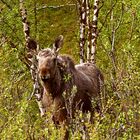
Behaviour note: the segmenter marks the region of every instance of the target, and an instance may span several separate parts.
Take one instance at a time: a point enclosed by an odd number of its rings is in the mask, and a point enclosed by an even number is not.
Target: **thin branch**
[[[114,4],[112,5],[110,9],[107,13],[103,22],[102,25],[98,31],[98,33],[100,33],[106,22],[108,16],[112,11],[115,6],[116,6],[117,2],[117,0],[116,0]]]
[[[37,8],[37,10],[40,10],[48,8],[55,9],[64,8],[62,7],[67,7],[76,6],[76,4],[67,4],[63,5],[51,6],[45,5],[41,7]]]
[[[13,28],[13,27],[9,25],[6,21],[3,20],[2,22],[8,26],[8,27],[12,32],[12,36],[18,40],[21,44],[23,44],[22,40],[18,37],[20,35],[17,35],[17,34]]]
[[[98,10],[100,10],[104,5],[104,1],[102,1],[102,5],[100,6]]]
[[[3,40],[1,44],[0,45],[1,46],[2,46],[6,43],[10,45],[11,48],[16,48],[16,50],[19,50],[18,45],[19,44],[15,44],[9,37],[8,39],[8,36],[3,35],[2,38]],[[24,52],[20,52],[20,54],[18,58],[18,60],[19,58],[21,62],[25,64],[28,69],[30,68],[30,62],[25,55]]]
[[[119,21],[115,29],[116,32],[120,26],[122,22],[122,19],[124,11],[123,6],[123,2],[122,4],[122,8],[121,6],[122,10],[121,8],[121,13]]]
[[[2,3],[8,7],[8,9],[12,10],[12,7],[7,3],[3,0],[1,0]]]

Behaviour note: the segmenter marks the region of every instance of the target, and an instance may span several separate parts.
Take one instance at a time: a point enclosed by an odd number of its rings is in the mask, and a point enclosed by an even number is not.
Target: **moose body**
[[[67,122],[68,116],[72,115],[73,118],[76,109],[81,109],[83,113],[88,112],[88,111],[93,112],[93,110],[91,100],[96,98],[99,97],[100,90],[101,86],[101,82],[103,82],[103,77],[100,71],[94,64],[90,63],[86,63],[75,65],[73,61],[69,56],[65,55],[64,56],[58,55],[58,51],[61,47],[63,39],[61,35],[55,42],[54,44],[54,48],[52,49],[48,48],[40,51],[38,54],[38,65],[39,75],[42,81],[44,89],[43,98],[44,109],[49,110],[50,106],[53,105],[53,120],[55,124],[59,124],[63,122]],[[65,93],[67,98],[67,99],[72,97],[71,105],[72,113],[70,115],[66,107],[66,100],[63,94]],[[75,92],[73,96],[72,94],[72,90],[75,85],[76,89],[76,94]]]

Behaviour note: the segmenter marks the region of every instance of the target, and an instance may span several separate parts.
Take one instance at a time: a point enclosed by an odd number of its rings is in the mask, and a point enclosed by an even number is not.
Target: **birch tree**
[[[29,101],[34,95],[36,98],[36,100],[38,104],[41,114],[44,114],[43,105],[42,101],[43,89],[40,82],[38,73],[37,68],[37,63],[38,65],[37,59],[37,55],[36,57],[37,53],[38,49],[39,49],[35,40],[30,37],[30,30],[29,23],[27,19],[27,11],[25,7],[24,6],[24,0],[20,0],[19,3],[20,1],[20,9],[21,15],[23,26],[23,30],[25,38],[25,45],[27,52],[27,56],[30,63],[29,62],[30,72],[32,77],[33,83],[33,91],[30,97],[29,96]]]
[[[85,35],[86,21],[86,0],[82,0],[81,3],[79,0],[79,13],[80,19],[79,17],[80,23],[80,45],[79,43],[80,47],[80,63],[83,63],[85,60],[85,44],[86,40]]]
[[[97,44],[97,38],[98,34],[97,30],[98,28],[97,27],[98,19],[99,5],[99,0],[94,0],[93,11],[93,17],[91,27],[91,54],[90,61],[91,63],[95,63],[95,55]]]
[[[94,1],[93,5],[92,2],[89,0],[81,0],[83,1],[78,1],[78,2],[80,6],[79,10],[80,20],[80,63],[83,63],[85,60],[85,55],[88,62],[95,63],[95,55],[97,44],[98,30],[97,25],[98,21],[99,5],[99,0],[94,0]],[[85,46],[86,44],[86,48],[85,50]],[[90,8],[94,7],[93,8],[93,9]],[[92,19],[89,18],[93,17],[92,18]]]

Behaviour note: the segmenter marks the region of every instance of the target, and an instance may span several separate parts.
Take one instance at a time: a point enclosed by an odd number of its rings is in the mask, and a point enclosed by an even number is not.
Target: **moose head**
[[[42,80],[42,81],[46,82],[44,81],[48,81],[54,78],[57,70],[57,66],[58,60],[57,61],[58,57],[57,59],[58,53],[59,51],[62,46],[63,42],[63,36],[61,35],[57,38],[56,39],[53,45],[53,47],[51,50],[50,48],[44,49],[39,52],[37,57],[38,61],[38,67],[39,75]]]

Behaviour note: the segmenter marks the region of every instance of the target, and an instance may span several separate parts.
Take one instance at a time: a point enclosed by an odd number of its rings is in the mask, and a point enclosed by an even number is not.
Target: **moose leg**
[[[93,108],[91,112],[90,110],[90,116],[89,121],[92,125],[94,122],[94,118],[93,120],[94,116],[94,110]]]
[[[66,140],[68,140],[69,136],[68,125],[68,120],[67,111],[65,105],[64,98],[62,96],[58,96],[54,98],[54,103],[53,101],[54,107],[54,111],[53,120],[56,125],[60,124],[64,131],[65,131],[64,134],[63,138],[61,139]]]
[[[91,112],[90,113],[90,118],[89,119],[90,123],[93,123],[94,111],[94,110],[92,106],[91,98],[86,94],[85,93],[85,97],[83,101],[82,112],[85,113]]]
[[[69,138],[69,130],[68,123],[66,121],[63,126],[63,130],[65,131],[64,134],[63,140],[68,140]]]
[[[85,124],[86,120],[86,115],[89,111],[91,113],[90,120],[90,122],[92,118],[93,120],[93,117],[92,112],[93,114],[92,109],[92,105],[90,97],[86,94],[84,95],[84,99],[81,100],[81,102],[80,107],[81,105],[80,109],[81,107],[83,114],[83,118],[84,122],[82,122],[82,139],[85,140],[89,140],[90,138],[89,134],[88,129]]]
[[[101,110],[99,105],[97,103],[96,106],[93,108],[91,108],[90,115],[90,121],[89,119],[90,123],[94,124],[94,120],[95,110],[96,110],[98,114],[99,112],[99,117],[101,114]]]

